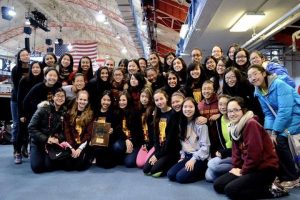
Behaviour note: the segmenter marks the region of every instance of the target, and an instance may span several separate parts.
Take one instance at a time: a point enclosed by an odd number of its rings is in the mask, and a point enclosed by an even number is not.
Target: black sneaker
[[[277,198],[287,196],[290,194],[280,185],[275,183],[273,183],[270,188],[269,190],[272,195],[272,197]]]
[[[21,151],[22,155],[24,158],[28,158],[29,156],[27,146],[22,146],[22,150]]]

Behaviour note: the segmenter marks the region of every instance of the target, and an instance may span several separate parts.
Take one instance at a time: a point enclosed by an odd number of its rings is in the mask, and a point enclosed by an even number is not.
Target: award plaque
[[[93,131],[92,135],[91,144],[93,146],[100,146],[107,147],[109,143],[109,131],[111,127],[111,124],[109,123],[105,123],[97,121],[96,121],[94,122],[93,123]]]

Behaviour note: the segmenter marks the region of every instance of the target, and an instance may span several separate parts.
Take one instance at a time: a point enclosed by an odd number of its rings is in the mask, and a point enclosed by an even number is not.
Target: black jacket
[[[24,110],[29,117],[31,117],[37,109],[37,105],[41,102],[47,100],[52,100],[52,95],[54,91],[61,87],[61,83],[58,82],[52,87],[51,88],[46,86],[44,82],[42,82],[37,84],[29,91],[29,92],[26,96],[23,103],[24,103]]]
[[[28,129],[29,134],[31,138],[31,142],[39,146],[42,146],[46,144],[49,137],[50,136],[54,136],[58,138],[60,142],[65,141],[65,139],[63,131],[63,119],[65,111],[64,107],[63,107],[58,111],[56,111],[54,106],[51,102],[50,104],[46,104],[38,108],[38,109],[34,114],[29,124]]]
[[[118,133],[118,137],[125,140],[128,139],[132,142],[134,147],[136,148],[136,147],[140,148],[140,147],[143,143],[143,136],[142,127],[141,116],[132,109],[127,109],[129,110],[125,111],[121,109],[117,109],[115,112],[114,117],[116,120],[116,124],[114,128],[114,132],[115,130],[117,135]],[[126,120],[126,125],[128,129],[130,132],[130,138],[127,138],[127,137],[123,131],[123,124],[122,124],[124,117]]]
[[[96,77],[95,77],[89,81],[85,88],[88,92],[90,97],[90,102],[93,110],[99,110],[100,100],[104,91],[107,90],[111,90],[111,85],[109,81],[104,82],[101,79],[98,72],[97,71]]]
[[[27,115],[24,110],[24,100],[26,96],[31,89],[35,85],[43,81],[43,74],[42,76],[34,77],[29,76],[27,77],[23,77],[20,81],[17,96],[18,108],[18,112],[19,118],[22,117],[27,117]],[[28,120],[30,120],[29,118]]]
[[[174,112],[176,111],[170,110],[167,117],[167,125],[165,131],[166,136],[166,140],[162,143],[160,143],[159,138],[159,134],[158,130],[155,130],[154,140],[155,144],[154,143],[155,148],[155,152],[154,153],[157,159],[167,155],[177,157],[179,157],[179,152],[181,148],[179,138],[179,115],[181,114]]]
[[[24,75],[28,74],[29,70],[29,68],[22,68],[22,66],[15,66],[12,70],[11,74],[11,78],[13,83],[13,88],[11,94],[11,101],[17,101],[17,96],[19,84],[20,81]]]

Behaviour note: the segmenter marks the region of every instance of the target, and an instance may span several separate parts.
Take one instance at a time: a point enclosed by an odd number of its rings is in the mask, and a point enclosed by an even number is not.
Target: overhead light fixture
[[[117,32],[116,39],[120,39],[120,36]]]
[[[68,50],[71,51],[73,47],[71,43],[69,43],[69,45],[67,47]]]
[[[31,24],[29,19],[26,19],[25,21],[25,25],[29,26]]]
[[[127,49],[125,47],[120,51],[124,54],[126,54],[127,53]]]
[[[265,16],[266,15],[262,12],[245,12],[237,21],[232,27],[231,26],[230,32],[245,32],[249,29],[253,27],[259,23]]]
[[[106,18],[106,17],[103,13],[101,9],[98,13],[98,14],[96,18],[98,21],[102,23],[105,22]]]
[[[187,24],[183,24],[181,27],[180,34],[180,38],[184,39],[185,38],[187,34],[189,29],[189,25]]]
[[[2,6],[1,9],[2,19],[9,20],[11,20],[16,14],[16,13],[13,7]]]

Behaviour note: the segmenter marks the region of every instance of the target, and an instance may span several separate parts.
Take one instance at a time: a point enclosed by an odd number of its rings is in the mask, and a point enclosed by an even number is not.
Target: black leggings
[[[160,172],[164,173],[161,175],[166,175],[167,171],[175,164],[176,164],[179,158],[173,155],[166,155],[158,159],[156,163],[153,165],[152,166],[149,162],[150,158],[155,154],[152,154],[146,162],[144,166],[143,171],[146,174],[154,174]]]
[[[252,199],[265,198],[269,198],[273,197],[269,190],[270,187],[276,176],[277,171],[270,169],[265,169],[267,170],[254,172],[244,175],[240,176],[236,176],[228,172],[215,180],[214,187],[215,191],[219,193],[224,193],[231,199]]]
[[[279,158],[279,172],[278,176],[281,182],[282,181],[291,181],[296,180],[299,176],[299,175],[295,166],[295,162],[294,161],[291,153],[289,147],[288,140],[286,137],[278,135],[276,141],[277,141],[276,150],[277,154]]]

